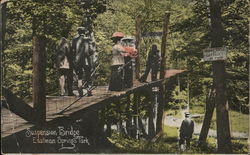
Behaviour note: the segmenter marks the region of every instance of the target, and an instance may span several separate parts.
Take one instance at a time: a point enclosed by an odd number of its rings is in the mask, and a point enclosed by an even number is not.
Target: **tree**
[[[217,119],[216,117],[217,131],[217,136],[218,152],[221,153],[230,153],[232,152],[231,139],[229,123],[228,105],[226,93],[225,72],[225,65],[224,61],[214,61],[213,63],[212,61],[213,71],[213,80],[216,93],[215,98],[216,109],[216,113]],[[221,17],[221,5],[220,1],[216,0],[210,0],[209,3],[210,3],[211,23],[211,47],[222,47],[223,45],[223,37],[222,35],[223,31]]]

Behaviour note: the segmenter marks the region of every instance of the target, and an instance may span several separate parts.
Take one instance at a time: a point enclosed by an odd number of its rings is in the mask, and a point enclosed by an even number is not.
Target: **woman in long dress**
[[[112,91],[120,91],[124,89],[124,70],[123,68],[125,63],[124,60],[124,56],[126,56],[126,52],[124,48],[123,47],[120,42],[121,40],[124,36],[124,34],[120,32],[116,32],[112,34],[112,39],[114,43],[114,45],[112,49],[112,57],[111,72],[111,76],[109,86],[109,90]]]

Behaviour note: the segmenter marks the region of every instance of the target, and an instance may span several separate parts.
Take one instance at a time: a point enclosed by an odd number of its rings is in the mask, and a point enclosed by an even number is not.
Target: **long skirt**
[[[120,91],[124,89],[124,71],[122,67],[122,65],[114,65],[116,66],[111,66],[111,76],[109,84],[109,90],[112,91]]]
[[[125,57],[125,64],[126,64],[124,68],[124,87],[127,88],[131,88],[133,85],[133,69],[132,62],[130,57]]]

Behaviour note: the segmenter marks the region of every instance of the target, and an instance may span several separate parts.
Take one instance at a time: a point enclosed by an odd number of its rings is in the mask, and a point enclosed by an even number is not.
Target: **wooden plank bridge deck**
[[[47,96],[46,101],[46,122],[49,122],[55,119],[63,117],[70,117],[85,110],[89,110],[89,108],[97,106],[103,106],[108,103],[112,102],[141,89],[147,88],[147,86],[151,87],[160,83],[162,80],[146,83],[142,83],[135,81],[133,87],[122,91],[117,92],[113,91],[108,91],[108,86],[99,86],[93,90],[93,96],[80,98],[76,96]],[[29,123],[20,117],[8,110],[2,107],[1,110],[1,137],[3,138],[23,130],[34,126],[34,124]],[[166,75],[164,80],[176,75],[177,74],[184,72],[184,70],[171,69],[166,71]],[[62,113],[59,113],[69,105],[72,104],[69,108]],[[76,102],[73,104],[71,103]]]

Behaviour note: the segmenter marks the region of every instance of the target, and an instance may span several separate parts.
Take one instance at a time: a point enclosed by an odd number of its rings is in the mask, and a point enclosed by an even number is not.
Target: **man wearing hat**
[[[182,122],[180,129],[180,138],[179,145],[183,144],[185,139],[186,139],[187,148],[188,146],[189,148],[191,137],[192,139],[192,135],[194,131],[194,124],[193,120],[190,119],[190,115],[187,111],[185,114],[185,118]]]
[[[149,51],[147,60],[146,64],[146,68],[144,74],[140,77],[139,81],[142,82],[146,82],[146,80],[151,69],[151,81],[155,81],[157,80],[157,76],[160,66],[160,52],[157,48],[157,45],[153,44],[152,47],[151,51]]]
[[[88,30],[84,27],[77,27],[78,35],[73,38],[72,43],[72,52],[74,56],[74,68],[77,76],[78,82],[78,88],[79,96],[83,96],[83,87],[86,88],[87,88],[88,94],[88,96],[91,96],[92,94],[91,90],[89,90],[91,83],[91,62],[90,57],[89,40],[90,40],[88,36],[86,35],[87,31]],[[83,70],[84,70],[86,82],[83,85]]]

